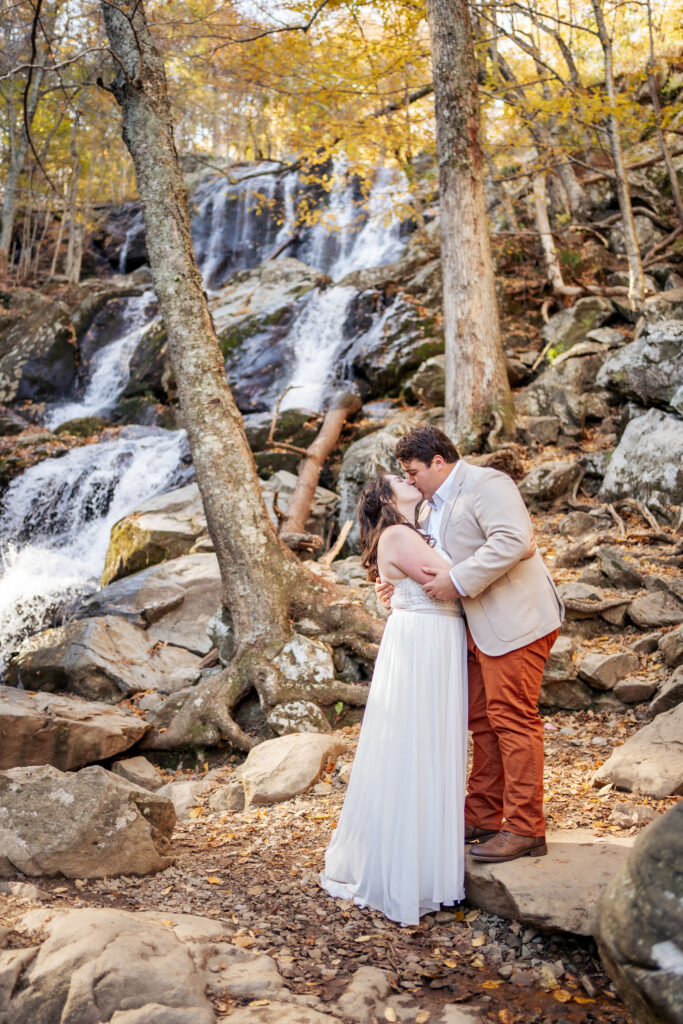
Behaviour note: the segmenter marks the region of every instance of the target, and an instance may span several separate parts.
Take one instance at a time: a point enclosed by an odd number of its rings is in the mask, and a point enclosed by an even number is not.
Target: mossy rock
[[[90,437],[96,434],[103,429],[111,425],[111,421],[95,416],[77,418],[67,421],[56,428],[54,432],[59,435],[66,434],[81,437]]]

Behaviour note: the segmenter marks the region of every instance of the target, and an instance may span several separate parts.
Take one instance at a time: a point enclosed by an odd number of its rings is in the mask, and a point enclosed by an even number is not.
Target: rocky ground
[[[592,939],[556,931],[542,933],[535,927],[466,905],[426,916],[418,928],[403,928],[373,913],[327,897],[316,884],[325,849],[340,809],[359,726],[340,730],[348,750],[312,790],[282,803],[239,811],[213,811],[217,793],[234,783],[239,767],[236,756],[217,758],[202,771],[166,772],[164,781],[208,781],[201,796],[185,801],[171,841],[176,863],[153,876],[104,879],[40,879],[37,885],[13,881],[0,882],[5,949],[39,940],[41,924],[50,914],[72,908],[103,908],[168,915],[196,914],[227,926],[231,945],[272,958],[281,979],[274,989],[271,963],[251,960],[249,989],[242,997],[223,991],[211,999],[217,1019],[230,1016],[240,1007],[262,1008],[279,999],[298,997],[310,1008],[348,1020],[513,1022],[626,1022],[630,1020],[604,973]],[[591,782],[607,745],[622,743],[639,725],[643,714],[633,710],[617,719],[609,713],[590,710],[546,715],[546,806],[549,830],[563,832],[586,827],[599,843],[608,836],[631,837],[676,802],[675,798],[659,800],[620,793],[609,784],[596,791]],[[353,983],[361,995],[357,1006],[338,1003]],[[530,874],[534,861],[518,862]]]

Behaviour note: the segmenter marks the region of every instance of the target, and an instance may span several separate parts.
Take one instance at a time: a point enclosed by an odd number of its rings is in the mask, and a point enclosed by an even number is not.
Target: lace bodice
[[[426,594],[419,583],[409,577],[399,580],[392,580],[394,588],[391,600],[392,611],[396,610],[456,616],[462,616],[463,612],[460,600],[438,601],[431,598]]]

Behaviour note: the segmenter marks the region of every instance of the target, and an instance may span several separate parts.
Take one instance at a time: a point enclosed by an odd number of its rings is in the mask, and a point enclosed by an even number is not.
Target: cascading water
[[[172,432],[133,427],[125,429],[117,439],[73,449],[60,459],[45,459],[12,481],[3,501],[0,530],[6,546],[0,559],[3,574],[0,583],[0,670],[23,637],[45,626],[61,605],[68,599],[95,589],[103,568],[111,527],[116,521],[144,501],[173,485],[186,445],[184,431]]]
[[[150,290],[141,295],[125,299],[121,336],[98,351],[93,357],[90,378],[81,399],[55,406],[46,412],[45,425],[52,429],[74,418],[99,415],[103,416],[110,412],[129,379],[131,358],[142,336],[150,325],[149,307],[155,302],[154,293]]]

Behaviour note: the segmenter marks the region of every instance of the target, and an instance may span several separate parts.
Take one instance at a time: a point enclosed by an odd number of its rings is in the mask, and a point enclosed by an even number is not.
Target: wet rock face
[[[609,501],[624,497],[634,497],[646,502],[657,501],[667,504],[683,505],[683,421],[677,417],[657,409],[651,409],[629,422],[612,456],[598,498]],[[666,452],[666,459],[661,458]]]
[[[39,402],[46,399],[67,395],[75,385],[77,352],[73,327],[68,308],[62,303],[49,301],[39,296],[22,301],[21,296],[17,300],[16,316],[9,315],[0,325],[0,404],[24,400]]]
[[[603,365],[598,375],[597,382],[599,386],[610,388],[645,405],[655,405],[683,415],[683,323],[679,320],[669,320],[649,326],[638,339],[610,356]]]
[[[683,928],[683,805],[679,804],[645,830],[638,838],[628,859],[609,884],[600,902],[596,936],[603,962],[621,997],[637,1021],[643,1024],[680,1024],[683,1019],[683,978],[680,940]]]
[[[364,398],[398,394],[406,377],[428,359],[444,352],[443,331],[435,316],[424,316],[424,310],[403,293],[388,301],[382,292],[371,291],[360,293],[349,308],[344,328],[345,335],[352,341],[347,352],[343,354],[346,363],[350,364]],[[372,313],[379,315],[379,321],[373,321]]]
[[[127,273],[149,262],[148,257],[140,204],[135,201],[112,208],[100,233],[93,236],[93,246],[108,262],[113,269]]]
[[[11,769],[0,773],[0,875],[9,875],[18,870],[30,876],[59,875],[75,878],[98,878],[124,874],[147,874],[161,870],[174,862],[168,854],[170,838],[176,819],[171,802],[130,783],[98,766],[87,767],[74,774],[65,774],[50,766]]]

